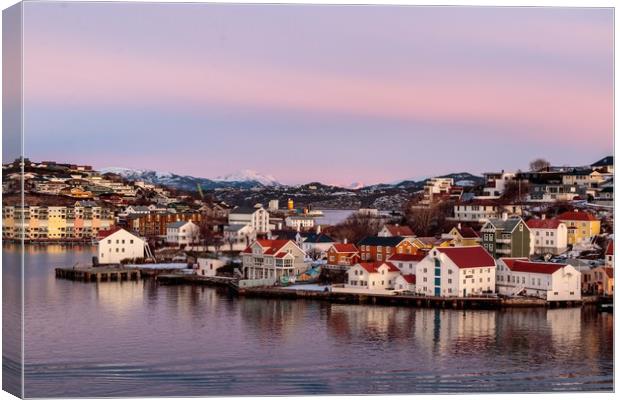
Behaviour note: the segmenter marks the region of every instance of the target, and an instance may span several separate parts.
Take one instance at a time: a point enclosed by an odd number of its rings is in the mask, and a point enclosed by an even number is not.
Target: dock
[[[164,274],[156,276],[156,281],[161,284],[168,285],[188,284],[212,286],[221,286],[236,287],[238,279],[236,278],[217,276],[210,277],[197,275],[179,274]]]
[[[113,267],[78,267],[74,268],[55,268],[55,274],[56,278],[78,281],[90,282],[111,281],[120,281],[137,280],[141,279],[142,274],[140,269],[133,268]]]

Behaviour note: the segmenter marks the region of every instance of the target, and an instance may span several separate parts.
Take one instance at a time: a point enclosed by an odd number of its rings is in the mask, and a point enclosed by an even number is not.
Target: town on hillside
[[[555,167],[543,159],[532,160],[527,171],[495,172],[459,179],[455,176],[433,177],[420,182],[356,188],[338,188],[315,183],[296,187],[280,185],[276,188],[260,183],[211,188],[164,185],[151,180],[132,179],[118,173],[93,170],[91,166],[45,161],[18,160],[3,165],[3,240],[36,244],[96,244],[90,268],[123,268],[129,266],[177,268],[178,274],[207,282],[219,279],[243,288],[275,288],[310,291],[435,298],[492,298],[537,299],[549,302],[580,301],[587,296],[612,296],[614,291],[613,254],[613,156],[605,157],[589,165]],[[339,202],[342,197],[356,201]]]

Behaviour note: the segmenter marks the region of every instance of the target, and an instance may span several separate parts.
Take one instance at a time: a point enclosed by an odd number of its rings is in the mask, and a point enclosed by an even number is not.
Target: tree
[[[448,228],[449,230],[450,224],[447,218],[452,215],[454,208],[454,202],[449,200],[443,201],[427,206],[420,206],[413,200],[406,204],[404,209],[405,219],[407,223],[417,235],[424,236],[432,236],[441,234]]]
[[[345,239],[352,243],[356,243],[365,237],[369,236],[373,236],[377,234],[383,225],[383,220],[381,217],[359,212],[353,214],[342,222],[330,228],[327,233],[331,236],[341,241]]]
[[[509,202],[522,201],[526,197],[529,192],[529,183],[525,181],[518,180],[514,180],[508,182],[502,195],[502,199]]]
[[[550,167],[550,163],[546,160],[542,158],[538,158],[530,162],[529,167],[530,165],[530,171],[534,172],[538,172],[543,171],[549,168]]]

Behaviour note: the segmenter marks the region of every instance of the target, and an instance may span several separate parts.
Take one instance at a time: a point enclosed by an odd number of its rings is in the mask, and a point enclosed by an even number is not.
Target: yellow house
[[[458,226],[454,227],[450,230],[448,234],[442,235],[442,239],[448,239],[451,246],[472,246],[479,245],[480,241],[480,238],[476,232],[470,227],[462,227],[460,223]]]
[[[571,245],[579,242],[583,240],[589,240],[600,233],[600,226],[601,228],[600,220],[596,219],[592,214],[582,211],[574,211],[564,212],[556,218],[565,223],[568,229],[568,244]]]

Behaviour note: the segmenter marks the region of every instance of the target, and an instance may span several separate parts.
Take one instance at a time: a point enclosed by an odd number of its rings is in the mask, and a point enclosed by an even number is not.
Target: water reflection
[[[167,395],[393,393],[583,390],[612,390],[612,360],[613,316],[590,309],[513,309],[496,311],[444,310],[338,304],[313,301],[237,298],[224,289],[190,286],[160,286],[153,281],[82,283],[55,279],[52,267],[90,260],[92,247],[68,249],[58,245],[59,252],[48,252],[39,247],[28,249],[26,264],[26,370],[27,396],[100,396],[113,395],[138,396]],[[18,254],[6,249],[3,258]]]

